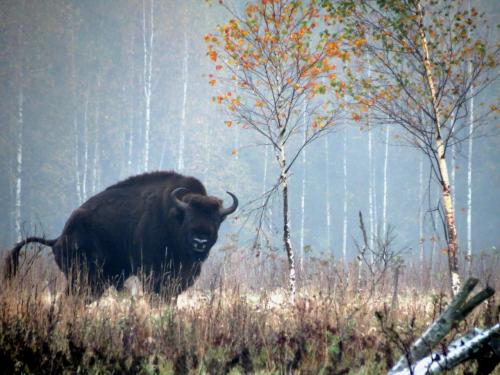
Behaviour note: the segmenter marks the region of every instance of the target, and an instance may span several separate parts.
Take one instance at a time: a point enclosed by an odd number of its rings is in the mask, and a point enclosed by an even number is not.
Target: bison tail
[[[47,246],[52,247],[56,243],[57,239],[49,240],[39,237],[29,237],[16,244],[14,248],[8,251],[5,259],[4,268],[4,276],[6,279],[10,279],[16,275],[19,264],[19,254],[23,246],[29,243],[33,242],[37,242]]]

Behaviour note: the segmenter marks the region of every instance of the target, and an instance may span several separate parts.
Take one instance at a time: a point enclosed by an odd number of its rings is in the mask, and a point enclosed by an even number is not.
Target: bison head
[[[190,193],[184,188],[177,188],[171,192],[170,196],[174,205],[179,212],[180,229],[178,235],[178,239],[184,249],[188,249],[194,254],[202,257],[208,255],[208,252],[217,240],[218,230],[222,222],[227,216],[235,211],[238,205],[238,200],[236,196],[230,192],[226,192],[234,199],[232,204],[229,208],[224,208],[221,200],[215,197],[198,194]]]

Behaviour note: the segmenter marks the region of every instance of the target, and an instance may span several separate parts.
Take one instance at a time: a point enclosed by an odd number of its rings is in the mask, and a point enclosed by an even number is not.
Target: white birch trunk
[[[390,131],[390,127],[386,125],[385,140],[384,165],[383,178],[384,182],[383,183],[383,207],[382,220],[383,224],[382,235],[384,238],[387,232],[387,208],[388,200],[387,202],[388,194],[388,182],[387,178],[388,174],[389,147]]]
[[[374,241],[374,207],[375,201],[374,203],[373,180],[373,162],[372,157],[373,159],[372,144],[372,130],[368,128],[368,158],[369,180],[368,188],[369,208],[369,233],[368,242],[371,249],[373,249]],[[370,252],[372,258],[374,253]]]
[[[80,160],[79,151],[80,153],[79,146],[79,133],[78,120],[76,111],[75,110],[73,121],[74,129],[75,155],[74,153],[75,163],[75,179],[77,199],[79,206],[83,202],[82,197],[81,183],[80,174]]]
[[[456,203],[455,195],[455,191],[456,171],[456,145],[453,143],[451,146],[451,166],[450,185],[452,201]]]
[[[181,172],[184,168],[184,160],[185,138],[186,121],[187,103],[188,79],[188,62],[189,50],[187,33],[185,30],[184,35],[184,47],[183,70],[183,97],[182,104],[181,121],[181,125],[179,137],[178,156],[178,160],[177,169]]]
[[[83,163],[82,189],[82,201],[85,201],[87,198],[87,187],[88,179],[89,163],[88,159],[89,155],[89,151],[88,128],[88,106],[89,96],[87,91],[84,107],[83,122],[83,137],[84,147],[83,158],[84,156]]]
[[[150,147],[150,138],[151,116],[151,94],[152,72],[153,51],[154,35],[154,0],[151,0],[149,20],[149,34],[146,25],[146,11],[145,0],[143,0],[143,41],[144,67],[143,74],[144,86],[145,108],[144,144],[144,154],[143,158],[144,162],[143,168],[145,172],[149,169]]]
[[[283,205],[283,244],[287,255],[289,276],[288,277],[289,289],[292,303],[294,301],[296,293],[296,274],[294,254],[291,241],[290,232],[289,204],[288,195],[288,175],[286,171],[287,164],[286,161],[285,149],[283,141],[280,139],[278,151],[278,161],[280,169],[280,181],[282,193]]]
[[[71,58],[70,62],[71,72],[71,91],[72,95],[73,117],[74,145],[74,157],[75,179],[75,189],[77,197],[78,205],[82,204],[81,182],[80,173],[81,175],[80,166],[80,142],[78,118],[78,108],[76,88],[77,82],[76,73],[75,50],[76,49],[75,42],[75,34],[73,25],[72,23],[70,31],[70,38]]]
[[[419,233],[419,258],[422,269],[424,265],[424,240],[423,235],[424,237],[423,230],[423,194],[424,190],[423,183],[423,158],[420,154],[419,163],[419,180],[418,209]]]
[[[92,194],[96,193],[99,187],[99,172],[98,168],[99,164],[99,155],[100,151],[99,144],[99,131],[96,129],[94,144],[93,156],[92,173]]]
[[[434,121],[435,143],[437,166],[441,186],[442,196],[442,202],[445,218],[447,235],[448,255],[448,261],[450,277],[450,284],[453,295],[457,294],[460,288],[460,277],[458,271],[458,240],[455,219],[454,204],[451,193],[448,168],[445,156],[445,142],[442,137],[442,127],[441,110],[436,91],[434,78],[429,57],[429,53],[424,25],[422,5],[419,0],[417,3],[418,30],[420,35],[420,41],[423,54],[423,63],[425,71],[425,75],[435,117]]]
[[[95,125],[94,134],[94,148],[93,153],[92,176],[92,194],[95,194],[99,188],[99,173],[100,151],[100,126],[99,122],[100,114],[100,105],[99,100],[96,100],[95,116],[94,127]],[[99,74],[97,85],[96,96],[100,91],[100,76]]]
[[[331,210],[330,187],[330,166],[329,149],[329,145],[328,136],[325,136],[325,153],[326,153],[325,157],[326,169],[325,173],[326,185],[325,193],[326,197],[326,218],[327,240],[327,252],[334,254],[331,247]]]
[[[20,241],[22,237],[22,195],[22,184],[23,162],[23,147],[24,115],[24,96],[22,84],[22,76],[21,79],[20,88],[18,96],[18,114],[17,123],[18,127],[17,138],[16,167],[15,208],[15,228],[17,241]]]
[[[304,259],[305,255],[304,250],[305,242],[304,244],[305,238],[305,205],[306,183],[306,148],[304,148],[302,152],[302,166],[303,170],[302,179],[301,202],[301,212],[300,235],[300,269],[301,275],[304,275]],[[306,142],[307,136],[307,127],[304,127],[304,137],[303,141]]]
[[[344,266],[347,266],[347,206],[347,198],[348,200],[347,184],[347,129],[344,129],[343,152],[343,188],[344,192],[343,193],[343,225],[342,248],[342,253]]]
[[[133,110],[134,112],[133,106],[130,106],[129,112],[130,119],[129,124],[129,128],[127,144],[127,172],[128,174],[132,174],[133,167],[132,164],[132,159],[134,144],[134,119]],[[161,170],[161,165],[160,168]]]
[[[467,176],[467,218],[466,222],[467,230],[467,247],[466,260],[467,272],[470,274],[472,270],[472,168],[473,146],[474,118],[474,88],[472,85],[471,90],[471,95],[469,113],[469,121],[468,144]],[[468,72],[469,76],[472,76],[472,64],[469,60],[468,67]],[[470,7],[470,0],[469,2],[469,9]]]

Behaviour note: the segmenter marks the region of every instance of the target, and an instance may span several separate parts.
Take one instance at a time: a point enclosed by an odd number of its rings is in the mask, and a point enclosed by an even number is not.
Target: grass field
[[[184,293],[174,302],[135,287],[134,292],[109,289],[101,299],[91,302],[81,295],[68,295],[62,292],[64,283],[48,261],[38,261],[10,283],[3,284],[0,294],[0,360],[2,373],[42,374],[77,373],[87,374],[128,373],[151,374],[242,374],[247,373],[270,374],[298,373],[303,374],[380,374],[385,372],[405,349],[441,311],[448,301],[438,279],[432,282],[432,287],[417,286],[409,266],[404,273],[395,300],[390,275],[373,290],[350,282],[358,272],[353,268],[345,272],[327,261],[308,265],[310,271],[292,304],[285,290],[274,285],[286,278],[281,261],[275,260],[273,274],[267,267],[251,271],[262,275],[259,284],[247,274],[238,276],[241,260],[234,266],[234,260],[225,259],[223,264],[209,263],[194,288]],[[462,332],[474,327],[482,327],[498,320],[498,308],[494,300],[480,307],[456,330]],[[474,374],[474,362],[457,368],[456,374]],[[46,281],[58,277],[52,294]],[[277,280],[266,279],[271,273]],[[498,282],[495,275],[489,282]]]

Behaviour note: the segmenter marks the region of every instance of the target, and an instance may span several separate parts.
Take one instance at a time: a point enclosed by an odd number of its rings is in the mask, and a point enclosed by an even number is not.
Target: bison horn
[[[232,193],[228,191],[227,190],[227,194],[228,194],[232,197],[233,201],[232,205],[230,207],[226,208],[220,208],[219,213],[222,216],[226,216],[232,213],[237,209],[238,205],[238,200],[236,196]]]
[[[181,187],[174,189],[170,194],[170,196],[172,199],[175,206],[184,211],[185,210],[188,208],[188,204],[187,203],[180,200],[177,196],[177,194],[183,191],[187,191],[187,189],[182,187]]]

